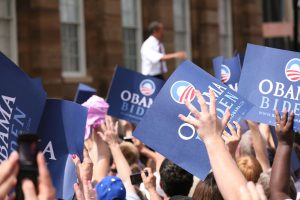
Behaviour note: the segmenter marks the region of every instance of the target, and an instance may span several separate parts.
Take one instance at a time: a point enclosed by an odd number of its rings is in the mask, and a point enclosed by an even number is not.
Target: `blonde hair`
[[[258,181],[259,177],[262,172],[262,168],[260,164],[256,158],[252,156],[242,156],[237,160],[237,164],[239,168],[247,180],[247,181],[251,181],[255,183]]]

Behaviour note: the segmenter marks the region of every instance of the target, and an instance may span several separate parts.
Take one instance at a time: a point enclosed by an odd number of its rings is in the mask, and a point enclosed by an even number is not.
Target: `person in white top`
[[[175,59],[175,58],[184,59],[186,58],[186,53],[182,51],[179,51],[174,53],[166,54],[165,51],[164,46],[162,42],[164,29],[163,28],[163,24],[159,22],[153,21],[155,22],[151,22],[148,28],[151,35],[146,39],[142,45],[141,50],[142,70],[142,74],[147,75],[154,76],[158,78],[163,79],[163,74],[167,72],[166,60]]]

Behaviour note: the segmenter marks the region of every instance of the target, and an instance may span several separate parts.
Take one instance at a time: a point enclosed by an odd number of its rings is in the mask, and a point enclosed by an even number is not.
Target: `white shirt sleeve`
[[[160,62],[160,60],[164,55],[164,54],[159,52],[155,50],[154,49],[150,44],[144,44],[146,45],[142,46],[141,50],[141,54],[144,58],[148,60],[152,63],[154,64]]]
[[[126,192],[126,200],[141,200],[139,196],[135,193],[131,192]]]

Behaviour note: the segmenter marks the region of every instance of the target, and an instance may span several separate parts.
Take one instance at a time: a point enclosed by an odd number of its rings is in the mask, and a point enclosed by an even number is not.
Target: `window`
[[[191,54],[191,50],[190,23],[190,7],[189,0],[173,0],[173,9],[174,21],[175,41],[175,51],[185,51],[187,54],[189,60],[190,58]],[[176,60],[176,66],[180,65],[180,60]]]
[[[133,70],[140,71],[140,65],[141,61],[140,54],[140,49],[142,42],[142,36],[141,13],[141,5],[140,0],[122,0],[122,22],[123,30],[124,58],[123,56],[125,68],[126,67]]]
[[[17,62],[17,50],[16,19],[16,11],[15,0],[0,0],[0,51],[1,51],[7,56],[15,62]]]
[[[232,28],[232,19],[231,4],[231,0],[220,0],[218,1],[218,5],[219,11],[218,9],[219,33],[220,55],[227,57],[231,57],[233,52],[233,47]]]
[[[62,56],[63,76],[85,76],[86,72],[85,55],[85,41],[84,31],[83,8],[83,0],[60,0],[60,10],[61,30],[62,52]]]
[[[293,0],[262,0],[263,16],[263,31],[264,41],[265,45],[271,47],[284,49],[288,49],[288,50],[292,48],[293,26]]]

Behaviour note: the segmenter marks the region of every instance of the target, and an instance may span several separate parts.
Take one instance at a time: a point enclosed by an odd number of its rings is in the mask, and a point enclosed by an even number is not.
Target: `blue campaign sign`
[[[226,59],[221,56],[217,57],[213,59],[213,66],[215,74],[215,77],[220,80],[226,85],[228,86],[235,91],[239,90],[238,89],[238,84],[241,72],[241,64],[240,59],[238,54],[234,56],[234,57]]]
[[[88,100],[92,95],[96,94],[96,89],[84,84],[80,83],[78,86],[74,100],[74,102],[79,103],[77,104],[81,104]]]
[[[83,157],[84,138],[87,115],[87,109],[79,104],[73,102],[62,100],[52,99],[48,99],[46,103],[45,108],[38,131],[38,135],[41,140],[41,148],[46,159],[53,183],[56,189],[56,198],[63,198],[63,191],[64,187],[72,187],[72,185],[63,186],[66,178],[69,178],[69,174],[66,174],[67,159],[69,154],[75,154],[79,156],[82,161]]]
[[[193,105],[199,109],[199,105],[195,96],[195,89],[200,90],[209,105],[209,89],[213,90],[217,98],[217,108],[218,118],[224,115],[226,108],[230,109],[232,115],[231,120],[240,121],[253,106],[249,103],[237,93],[230,89],[219,80],[213,77],[190,61],[186,61],[180,65],[167,81],[156,98],[152,106],[147,112],[143,119],[138,125],[133,135],[149,146],[191,173],[203,180],[209,172],[210,168],[209,160],[204,143],[199,138],[193,126],[183,122],[178,118],[178,114],[183,114],[189,117],[193,117],[184,104],[184,100],[187,99],[191,101]]]
[[[110,87],[108,96],[107,101],[110,106],[108,112],[108,114],[118,118],[126,120],[136,124],[141,120],[146,112],[152,104],[156,96],[165,82],[159,79],[149,76],[145,76],[141,74],[127,69],[123,67],[117,67]]]
[[[295,115],[294,124],[294,131],[300,131],[300,105],[299,101],[300,97],[300,58],[300,53],[272,48],[250,44],[247,45],[247,46],[243,68],[239,84],[239,93],[256,106],[246,117],[248,119],[259,122],[275,125],[275,110],[278,109],[281,113],[285,108],[289,111],[294,111]]]
[[[17,66],[4,55],[0,52],[0,86],[1,84],[0,93],[0,130],[1,134],[0,141],[0,163],[8,158],[8,156],[12,151],[17,149],[17,136],[23,132],[27,132],[36,133],[42,114],[47,95],[43,88],[35,85],[28,75],[27,75]]]
[[[37,86],[38,87],[42,88],[43,89],[42,79],[40,78],[32,78],[32,80],[33,84]]]

